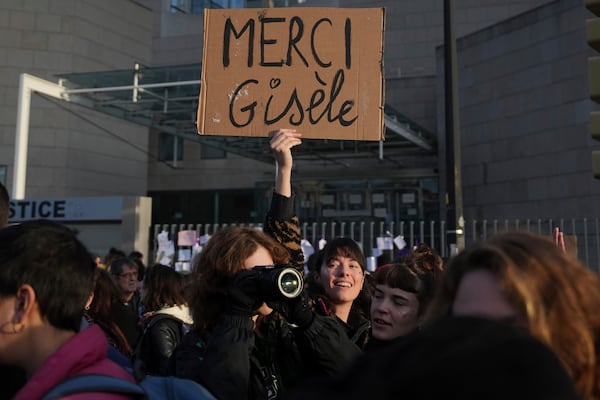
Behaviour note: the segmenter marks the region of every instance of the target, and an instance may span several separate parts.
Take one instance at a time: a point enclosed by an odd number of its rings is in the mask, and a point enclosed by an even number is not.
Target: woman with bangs
[[[391,264],[378,268],[373,276],[374,291],[370,309],[371,325],[370,337],[365,350],[373,351],[393,343],[405,342],[418,334],[436,290],[436,285],[443,271],[443,261],[437,252],[425,244],[421,244],[399,262]]]
[[[367,341],[370,326],[369,319],[369,312],[371,292],[371,287],[366,269],[366,259],[359,246],[353,239],[345,237],[338,237],[328,242],[323,249],[318,252],[314,264],[315,269],[307,275],[307,284],[314,307],[321,315],[334,316],[347,335],[361,350]]]
[[[500,321],[525,328],[536,338],[548,346],[557,355],[574,384],[580,398],[586,400],[600,398],[600,280],[597,275],[546,237],[526,232],[510,232],[497,235],[485,242],[476,244],[451,259],[440,286],[440,290],[432,305],[431,319],[437,319],[447,315],[481,317]]]
[[[398,343],[409,339],[418,333],[423,322],[429,305],[434,295],[436,277],[430,271],[422,270],[413,263],[402,262],[387,265],[377,270],[374,274],[374,292],[370,307],[371,325],[371,333],[365,351],[373,351],[393,343]]]
[[[260,267],[283,265],[303,272],[304,260],[300,244],[300,231],[297,218],[293,212],[293,199],[291,187],[292,148],[301,143],[300,134],[290,129],[282,129],[273,133],[270,144],[277,163],[275,188],[263,232],[253,228],[231,226],[219,230],[211,237],[195,262],[188,287],[189,291],[188,302],[194,323],[191,331],[184,336],[171,361],[174,375],[198,381],[220,399],[280,399],[311,376],[333,376],[345,368],[358,352],[334,318],[317,315],[309,305],[306,294],[303,290],[299,296],[287,299],[282,295],[268,295],[263,292]]]

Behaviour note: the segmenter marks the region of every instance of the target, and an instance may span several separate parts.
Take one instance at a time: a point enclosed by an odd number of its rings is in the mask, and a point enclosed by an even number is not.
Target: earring
[[[90,306],[86,305],[84,308],[85,311],[89,311],[90,310]]]

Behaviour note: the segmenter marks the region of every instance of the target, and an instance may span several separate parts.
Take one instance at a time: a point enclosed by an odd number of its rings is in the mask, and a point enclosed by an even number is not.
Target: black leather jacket
[[[156,314],[146,321],[144,333],[136,350],[136,358],[140,358],[143,361],[145,372],[151,375],[168,375],[170,358],[177,345],[180,343],[183,335],[188,330],[182,321],[172,316],[165,314]]]

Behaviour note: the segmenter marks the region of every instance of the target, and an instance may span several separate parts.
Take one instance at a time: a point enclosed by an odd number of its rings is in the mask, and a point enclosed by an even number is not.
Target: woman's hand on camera
[[[239,315],[250,316],[263,304],[263,300],[261,299],[257,290],[258,286],[257,279],[257,274],[251,270],[245,270],[239,272],[232,277],[227,291],[229,304],[228,305],[229,312],[234,315]]]
[[[310,326],[314,318],[314,312],[308,303],[308,298],[306,292],[303,290],[300,295],[294,298],[284,298],[273,301],[268,301],[267,304],[274,310],[278,312],[285,317],[288,322],[297,326],[301,329],[305,329]]]

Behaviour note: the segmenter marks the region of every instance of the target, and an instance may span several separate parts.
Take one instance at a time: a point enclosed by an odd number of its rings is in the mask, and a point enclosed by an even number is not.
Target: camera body
[[[287,298],[295,298],[301,294],[303,287],[303,279],[302,274],[288,264],[276,264],[274,265],[256,266],[251,270],[257,274],[258,290],[265,301],[281,299],[282,297]]]

